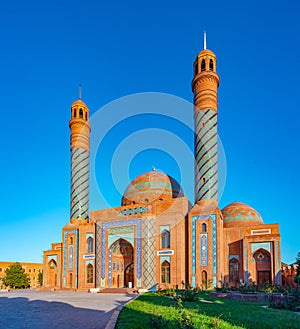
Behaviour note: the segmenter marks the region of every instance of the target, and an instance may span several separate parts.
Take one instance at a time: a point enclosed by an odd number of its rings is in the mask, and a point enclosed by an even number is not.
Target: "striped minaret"
[[[80,219],[89,221],[89,159],[90,137],[89,110],[85,103],[80,99],[82,95],[79,95],[80,98],[73,103],[71,109],[71,120],[69,121],[69,125],[71,132],[70,146],[71,148],[71,204],[70,221],[75,222]]]
[[[195,196],[195,203],[201,200],[214,200],[218,201],[218,144],[217,127],[218,105],[218,96],[217,91],[219,84],[219,77],[216,71],[216,55],[211,51],[206,49],[206,35],[204,35],[204,49],[198,55],[194,63],[194,77],[192,83],[192,90],[194,94],[194,117],[195,139],[194,149],[195,159],[195,176],[194,180]]]

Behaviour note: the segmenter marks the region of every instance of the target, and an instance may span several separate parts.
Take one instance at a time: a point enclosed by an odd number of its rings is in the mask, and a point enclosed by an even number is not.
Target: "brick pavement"
[[[42,329],[50,328],[63,329],[76,329],[87,328],[91,329],[95,328],[100,329],[105,328],[115,310],[136,296],[127,294],[93,294],[82,292],[46,292],[30,290],[22,290],[18,291],[12,291],[0,293],[0,328],[12,329],[27,328],[33,329],[37,328]]]

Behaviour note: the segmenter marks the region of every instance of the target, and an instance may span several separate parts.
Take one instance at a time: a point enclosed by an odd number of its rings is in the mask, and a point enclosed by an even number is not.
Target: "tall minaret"
[[[79,87],[79,99],[74,102],[71,108],[71,120],[69,121],[69,125],[71,132],[70,144],[71,152],[71,203],[70,222],[73,223],[79,220],[84,220],[89,221],[89,163],[90,141],[90,133],[91,127],[89,123],[89,110],[86,104],[81,99],[81,87]]]
[[[217,127],[218,105],[218,96],[217,91],[220,79],[216,71],[216,55],[211,51],[206,49],[206,34],[204,31],[204,49],[198,55],[194,63],[194,77],[192,83],[192,90],[194,94],[194,116],[195,138],[194,150],[195,158],[195,176],[194,180],[195,196],[195,203],[201,200],[214,200],[218,201],[218,144]]]

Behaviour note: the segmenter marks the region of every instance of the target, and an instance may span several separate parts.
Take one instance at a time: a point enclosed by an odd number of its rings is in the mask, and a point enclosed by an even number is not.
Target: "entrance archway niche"
[[[257,283],[259,284],[264,283],[272,283],[271,272],[271,255],[267,250],[261,248],[261,249],[257,250],[253,255],[254,260],[256,264]]]
[[[134,287],[134,249],[131,243],[124,239],[120,238],[112,244],[110,248],[111,252],[111,268],[112,272],[111,283],[111,287],[119,288],[120,287],[128,287],[130,281]]]
[[[57,286],[57,264],[55,260],[53,259],[51,259],[48,263],[48,286],[53,287]]]

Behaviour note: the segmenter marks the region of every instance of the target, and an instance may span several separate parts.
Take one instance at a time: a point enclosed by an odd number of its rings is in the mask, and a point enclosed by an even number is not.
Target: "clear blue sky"
[[[1,189],[0,260],[42,262],[42,251],[50,247],[51,242],[61,241],[61,228],[69,221],[69,194],[70,164],[68,123],[71,103],[77,98],[77,83],[83,83],[83,98],[93,113],[109,102],[129,94],[152,91],[171,94],[192,102],[191,83],[195,56],[202,48],[202,31],[208,32],[208,47],[216,53],[221,81],[219,91],[219,134],[224,146],[227,163],[227,178],[225,190],[220,203],[221,208],[233,201],[245,202],[257,209],[266,223],[279,223],[282,239],[282,260],[291,263],[300,250],[299,199],[300,168],[299,128],[300,124],[299,103],[300,47],[299,41],[300,23],[299,19],[300,3],[294,0],[280,1],[275,0],[229,1],[118,1],[18,1],[0,2],[0,51],[2,142],[0,170],[2,174]],[[176,177],[180,171],[174,159],[158,150],[141,153],[131,161],[130,178],[151,169],[152,164]],[[112,190],[110,203],[115,207],[120,203]],[[102,204],[91,199],[91,209],[101,208]],[[185,193],[191,198],[194,187],[190,186]],[[108,183],[104,190],[110,191]]]

